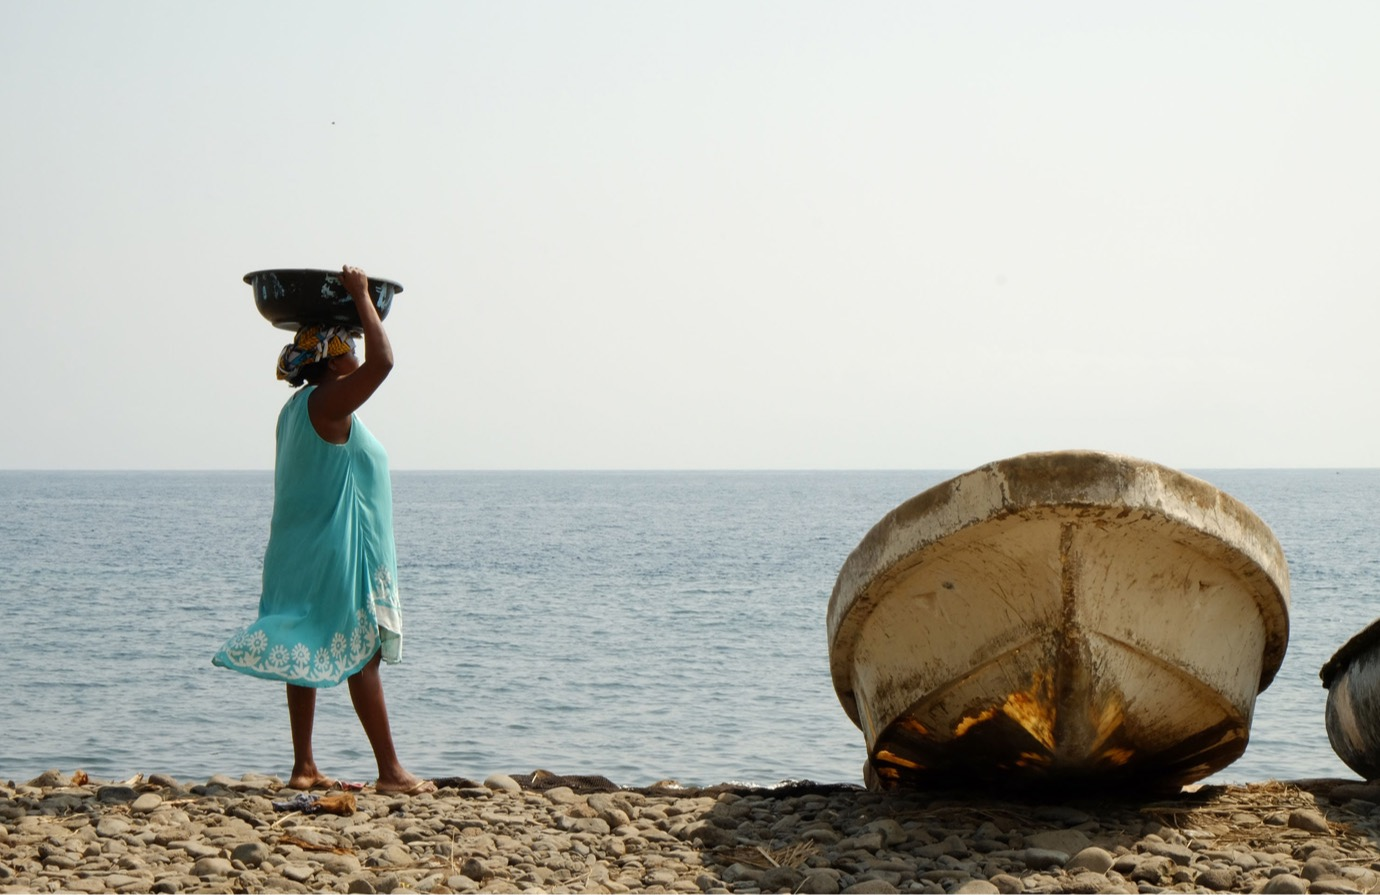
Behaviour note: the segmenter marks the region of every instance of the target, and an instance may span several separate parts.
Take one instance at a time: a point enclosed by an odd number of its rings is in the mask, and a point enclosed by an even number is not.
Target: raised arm
[[[369,295],[367,275],[358,267],[344,266],[341,273],[341,281],[353,299],[362,327],[364,350],[362,363],[351,355],[332,359],[331,375],[324,378],[309,398],[309,414],[314,427],[324,440],[342,444],[349,438],[351,414],[366,402],[392,370],[394,359],[391,344]]]

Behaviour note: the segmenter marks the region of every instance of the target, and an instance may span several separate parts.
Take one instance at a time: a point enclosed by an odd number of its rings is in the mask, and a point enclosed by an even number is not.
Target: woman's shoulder
[[[295,390],[285,403],[283,409],[303,407],[305,406],[311,394],[316,390],[317,386],[309,384],[301,387]]]
[[[281,407],[278,416],[278,425],[280,432],[286,426],[293,425],[300,419],[308,417],[307,406],[309,396],[314,387],[309,385],[296,390]]]

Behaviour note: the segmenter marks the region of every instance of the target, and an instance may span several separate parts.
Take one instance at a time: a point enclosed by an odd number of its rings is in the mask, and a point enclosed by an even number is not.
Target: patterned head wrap
[[[288,381],[294,387],[301,384],[301,372],[304,367],[322,360],[352,353],[354,349],[354,340],[348,328],[317,325],[310,325],[299,329],[292,343],[284,347],[278,358],[276,379]]]

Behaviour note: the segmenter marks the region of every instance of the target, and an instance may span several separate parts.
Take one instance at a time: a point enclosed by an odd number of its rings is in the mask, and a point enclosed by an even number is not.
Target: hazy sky
[[[394,374],[361,414],[400,468],[967,468],[1024,451],[1079,447],[1119,451],[1179,467],[1380,466],[1376,335],[1380,319],[1380,4],[1365,2],[998,3],[622,2],[7,2],[0,4],[0,92],[7,132],[0,155],[5,391],[0,468],[271,468],[275,414],[291,391],[272,377],[277,352],[290,336],[259,318],[242,274],[259,268],[359,266],[405,285],[387,322],[398,360]]]

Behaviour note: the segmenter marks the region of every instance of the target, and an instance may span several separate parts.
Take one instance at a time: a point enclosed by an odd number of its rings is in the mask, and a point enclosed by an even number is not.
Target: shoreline
[[[215,776],[204,782],[183,782],[161,774],[108,783],[50,771],[24,784],[0,783],[0,892],[601,892],[807,893],[1236,891],[1282,893],[1380,891],[1380,784],[1334,779],[1200,786],[1168,798],[1131,801],[1077,798],[1018,801],[987,793],[872,793],[847,784],[788,784],[769,789],[735,786],[622,788],[601,777],[562,777],[540,771],[485,779],[438,778],[439,792],[410,797],[363,791],[300,794],[272,776]]]

